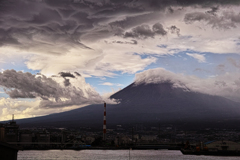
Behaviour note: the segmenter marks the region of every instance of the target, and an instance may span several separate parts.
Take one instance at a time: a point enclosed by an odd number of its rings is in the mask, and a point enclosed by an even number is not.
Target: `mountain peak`
[[[223,124],[232,124],[228,122],[237,121],[240,114],[239,102],[237,103],[222,97],[195,92],[174,86],[175,84],[170,81],[163,81],[156,83],[133,83],[122,90],[114,94],[109,98],[119,99],[121,103],[114,105],[107,105],[108,121],[110,125],[123,124],[127,125],[142,124],[148,124],[171,123],[175,124],[179,123],[183,124],[188,123],[196,123],[198,122],[207,126],[210,123],[215,125]],[[81,125],[86,126],[101,126],[102,122],[103,105],[91,105],[67,112],[56,114],[24,121],[29,124],[31,120],[36,126],[36,123],[43,125],[43,124],[50,125],[51,123],[59,126],[62,125],[72,125],[77,126]],[[65,119],[66,123],[62,124],[62,119]]]
[[[166,84],[170,85],[174,88],[181,88],[185,90],[185,91],[189,91],[190,89],[186,86],[184,82],[185,82],[185,76],[181,75],[181,74],[176,76],[176,74],[172,72],[166,70],[162,68],[158,68],[156,69],[150,69],[146,71],[139,73],[136,74],[135,78],[134,85],[147,84]]]
[[[187,93],[189,95],[191,91],[185,86],[183,84],[179,87],[169,81],[162,81],[164,82],[154,83],[133,83],[127,87],[120,91],[112,95],[110,98],[119,99],[122,105],[128,104],[132,104],[136,105],[137,104],[141,105],[144,104],[149,105],[154,104],[158,104],[167,99],[173,99],[177,98],[188,97]]]

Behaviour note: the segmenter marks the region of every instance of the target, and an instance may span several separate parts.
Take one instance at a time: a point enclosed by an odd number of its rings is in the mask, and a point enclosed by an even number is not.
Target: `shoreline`
[[[179,150],[179,152],[181,148],[179,147],[172,147],[166,148],[168,147],[150,147],[152,148],[148,147],[147,148],[145,147],[91,147],[87,148],[41,148],[37,149],[32,148],[18,149],[22,151],[27,150],[77,150],[75,151],[82,150]]]

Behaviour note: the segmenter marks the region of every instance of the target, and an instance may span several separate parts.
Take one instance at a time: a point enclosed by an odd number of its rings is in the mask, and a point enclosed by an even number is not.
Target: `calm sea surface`
[[[38,151],[33,150],[29,151],[19,151],[18,154],[18,160],[113,160],[111,159],[118,160],[194,160],[239,160],[239,157],[228,157],[208,156],[203,156],[183,155],[180,151],[158,150],[131,150],[129,155],[129,150],[83,150],[79,151],[67,150],[58,150]]]

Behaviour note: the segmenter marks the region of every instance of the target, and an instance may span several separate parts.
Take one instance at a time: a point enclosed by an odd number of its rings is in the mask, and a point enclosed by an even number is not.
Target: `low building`
[[[240,144],[235,142],[229,141],[213,141],[205,143],[206,147],[207,145],[208,150],[226,150],[235,151],[237,151],[235,150],[240,151]]]
[[[127,145],[131,143],[132,142],[130,138],[127,136],[117,136],[119,137],[115,138],[114,143],[117,145]]]
[[[19,140],[21,143],[23,147],[30,147],[32,145],[33,135],[30,131],[24,131],[20,132],[19,136]]]
[[[33,137],[31,132],[22,132],[24,133],[20,133],[20,142],[32,142],[32,137]]]
[[[95,138],[90,136],[87,136],[85,139],[85,143],[88,144],[92,144],[95,140]]]
[[[60,134],[55,133],[51,133],[50,136],[50,141],[53,142],[61,143],[62,141],[62,135]]]
[[[142,137],[141,135],[141,140],[144,141],[153,141],[157,139],[157,135],[143,135]]]
[[[37,142],[39,142],[44,143],[42,142],[49,143],[50,141],[50,136],[49,132],[45,131],[41,132],[40,132],[36,134],[37,136]]]

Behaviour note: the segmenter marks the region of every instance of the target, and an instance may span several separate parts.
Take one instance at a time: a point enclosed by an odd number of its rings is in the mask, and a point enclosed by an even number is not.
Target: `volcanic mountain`
[[[186,87],[177,87],[169,81],[158,83],[133,83],[120,91],[112,95],[110,98],[118,99],[120,103],[113,105],[107,105],[107,126],[114,126],[118,124],[127,125],[144,124],[152,126],[165,123],[178,124],[182,125],[191,124],[192,126],[201,125],[205,127],[212,125],[217,125],[222,127],[231,126],[236,127],[238,126],[236,122],[239,121],[240,113],[240,104],[225,98],[191,91]],[[88,127],[102,128],[103,118],[103,104],[92,105],[65,112],[40,117],[17,120],[17,123],[24,127],[25,126],[46,126],[69,127]]]

